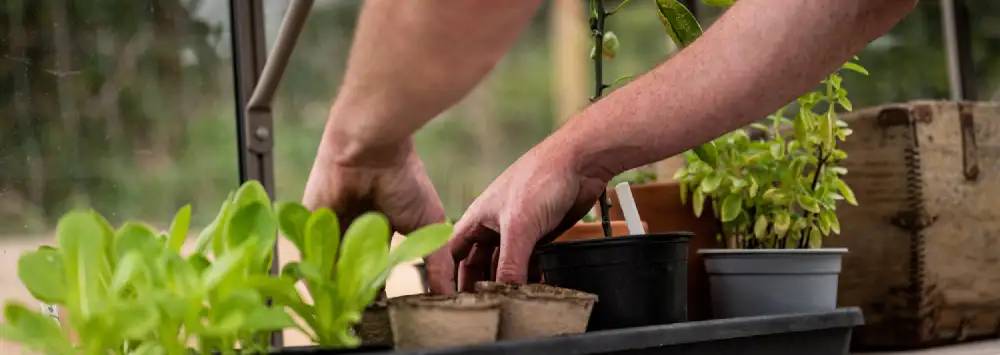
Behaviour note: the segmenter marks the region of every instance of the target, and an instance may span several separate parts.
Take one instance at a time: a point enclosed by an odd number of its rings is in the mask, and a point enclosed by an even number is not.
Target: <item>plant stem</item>
[[[810,191],[815,192],[817,188],[819,177],[831,153],[824,155],[822,147],[817,147],[817,157],[818,161],[811,186]],[[804,229],[800,235],[800,239],[798,245],[799,248],[803,249],[807,248],[809,244],[807,239],[809,235]],[[807,214],[810,219],[814,217],[817,213],[811,212]],[[811,232],[811,228],[816,228],[812,226],[809,231]]]
[[[594,94],[590,99],[591,103],[596,102],[603,94],[603,90],[608,86],[603,83],[603,42],[605,23],[605,19],[607,15],[603,5],[603,0],[592,0],[593,11],[597,16],[590,19],[590,26],[594,40],[594,58],[593,56],[595,79],[594,77],[595,87]],[[599,198],[603,232],[605,237],[611,237],[611,226],[609,213],[610,205],[607,198],[606,188],[603,189]]]

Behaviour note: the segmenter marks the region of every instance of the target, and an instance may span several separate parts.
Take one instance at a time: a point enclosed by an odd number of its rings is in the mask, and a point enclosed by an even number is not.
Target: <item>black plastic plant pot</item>
[[[693,234],[688,232],[674,232],[662,234],[638,235],[549,244],[538,249],[537,254],[545,283],[595,294],[598,298],[589,322],[588,331],[681,322],[687,320],[687,254],[688,242]]]

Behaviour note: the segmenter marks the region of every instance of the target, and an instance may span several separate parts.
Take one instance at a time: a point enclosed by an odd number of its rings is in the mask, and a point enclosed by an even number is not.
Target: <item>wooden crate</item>
[[[993,103],[919,101],[861,110],[845,116],[855,132],[841,147],[850,154],[844,165],[850,170],[845,180],[854,188],[860,207],[846,206],[838,211],[843,235],[831,239],[828,245],[849,247],[840,281],[839,303],[844,306],[861,306],[867,324],[855,332],[854,345],[860,348],[925,346],[1000,335],[1000,105]]]

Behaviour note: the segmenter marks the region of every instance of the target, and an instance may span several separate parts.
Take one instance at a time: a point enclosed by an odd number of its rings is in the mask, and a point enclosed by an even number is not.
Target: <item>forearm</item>
[[[400,143],[409,141],[409,136],[422,125],[459,100],[486,75],[513,43],[521,30],[530,20],[540,1],[450,0],[421,1],[367,0],[362,9],[344,81],[331,110],[324,136],[324,148],[341,150],[338,154],[347,157],[393,155]]]
[[[586,176],[607,179],[619,172],[676,154],[767,115],[818,83],[823,77],[837,68],[870,41],[888,30],[912,8],[916,0],[780,0],[740,0],[696,42],[665,63],[586,109],[544,143],[564,155]]]

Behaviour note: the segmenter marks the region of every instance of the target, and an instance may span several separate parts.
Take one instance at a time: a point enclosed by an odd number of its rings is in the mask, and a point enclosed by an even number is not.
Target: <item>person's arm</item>
[[[519,33],[529,22],[541,0],[498,1],[492,0],[447,0],[425,1],[367,0],[363,6],[344,80],[332,109],[324,135],[324,148],[333,144],[345,160],[369,160],[393,154],[401,146],[405,146],[413,132],[467,94],[493,67],[512,45]]]
[[[443,0],[427,1],[369,0],[363,4],[343,84],[332,107],[302,201],[311,209],[326,207],[335,210],[345,228],[357,214],[376,209],[386,214],[394,230],[405,234],[427,224],[445,221],[443,206],[420,161],[413,150],[411,134],[425,123],[459,100],[482,79],[512,45],[520,31],[528,24],[540,0],[499,1],[491,0]],[[451,256],[443,249],[428,259],[428,272],[439,274],[441,269],[451,269]],[[434,292],[449,293],[455,289],[449,277],[436,277],[430,286]]]
[[[456,226],[456,235],[450,244],[455,260],[463,260],[462,279],[465,289],[484,275],[495,246],[499,244],[497,281],[525,283],[527,266],[534,245],[547,235],[570,226],[590,208],[610,178],[622,171],[676,154],[765,116],[815,85],[876,37],[886,32],[914,6],[916,0],[738,0],[701,38],[665,63],[586,109],[508,168],[473,204]]]

